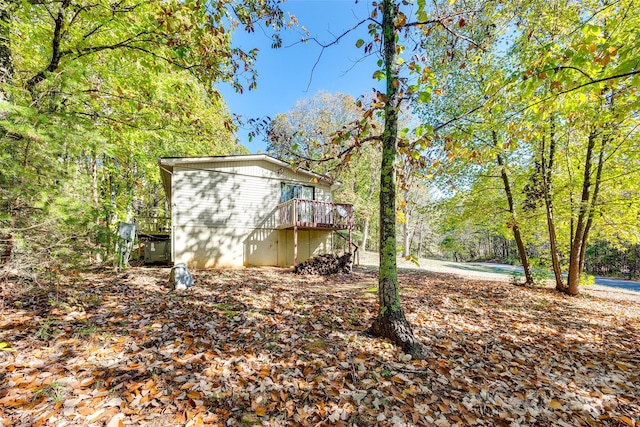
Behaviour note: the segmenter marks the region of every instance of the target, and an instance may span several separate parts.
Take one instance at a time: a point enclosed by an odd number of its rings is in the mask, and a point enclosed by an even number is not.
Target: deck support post
[[[297,266],[297,262],[298,242],[298,229],[295,225],[294,228],[294,253],[293,264],[295,268]]]
[[[294,199],[293,208],[294,239],[294,256],[293,261],[294,269],[297,265],[298,240],[298,229],[297,225],[298,221],[298,212],[297,199]]]
[[[348,250],[351,255],[351,267],[353,267],[355,259],[353,258],[355,258],[354,254],[351,253],[352,243],[352,229],[353,227],[351,223],[348,226]]]

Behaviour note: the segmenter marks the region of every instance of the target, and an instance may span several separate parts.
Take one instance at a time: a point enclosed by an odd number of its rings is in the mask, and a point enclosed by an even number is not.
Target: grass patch
[[[33,399],[36,400],[46,397],[47,400],[54,403],[63,402],[69,393],[69,392],[62,383],[58,382],[52,382],[52,383],[34,392]]]
[[[228,304],[222,303],[217,303],[212,305],[212,307],[220,311],[226,316],[231,318],[236,317],[239,313],[240,312],[233,309],[234,307]]]
[[[323,339],[319,338],[312,341],[304,345],[304,350],[311,353],[320,353],[324,351],[328,348],[329,344]]]
[[[366,293],[374,295],[377,295],[378,293],[378,288],[376,285],[375,287],[371,287],[366,289],[365,292]]]

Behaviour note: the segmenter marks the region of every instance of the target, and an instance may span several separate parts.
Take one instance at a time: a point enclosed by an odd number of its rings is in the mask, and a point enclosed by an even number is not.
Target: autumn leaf
[[[561,408],[565,405],[561,402],[556,400],[552,400],[547,403],[547,406],[553,409],[563,409]]]

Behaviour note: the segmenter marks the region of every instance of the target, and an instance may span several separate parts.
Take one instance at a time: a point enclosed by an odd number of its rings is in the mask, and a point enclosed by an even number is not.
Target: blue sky
[[[363,50],[355,47],[356,41],[361,38],[368,42],[366,25],[342,39],[338,44],[323,50],[313,42],[293,44],[302,38],[296,30],[283,31],[283,48],[271,49],[270,31],[258,27],[254,33],[249,34],[240,29],[233,36],[233,44],[244,49],[259,48],[258,60],[255,65],[258,72],[258,89],[238,94],[230,85],[220,85],[219,89],[233,114],[240,115],[243,120],[268,116],[272,118],[293,108],[296,101],[311,97],[319,91],[348,93],[356,97],[369,92],[380,84],[371,77],[377,68],[377,55],[365,58]],[[282,9],[296,16],[300,26],[305,26],[311,35],[324,43],[329,43],[361,20],[369,16],[371,3],[365,0],[305,0],[289,0],[282,4]],[[265,150],[265,144],[260,137],[249,143],[246,128],[238,132],[239,143],[245,146],[253,153]]]

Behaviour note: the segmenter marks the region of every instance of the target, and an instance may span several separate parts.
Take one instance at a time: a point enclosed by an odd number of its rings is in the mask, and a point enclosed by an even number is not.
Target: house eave
[[[170,178],[173,172],[174,167],[179,166],[186,166],[192,164],[224,162],[266,161],[283,168],[286,168],[296,173],[302,174],[320,182],[330,185],[332,190],[339,188],[342,184],[325,175],[320,174],[301,168],[295,168],[285,162],[265,154],[252,154],[248,155],[218,156],[188,157],[160,157],[159,164],[161,170],[163,185],[170,201]]]

